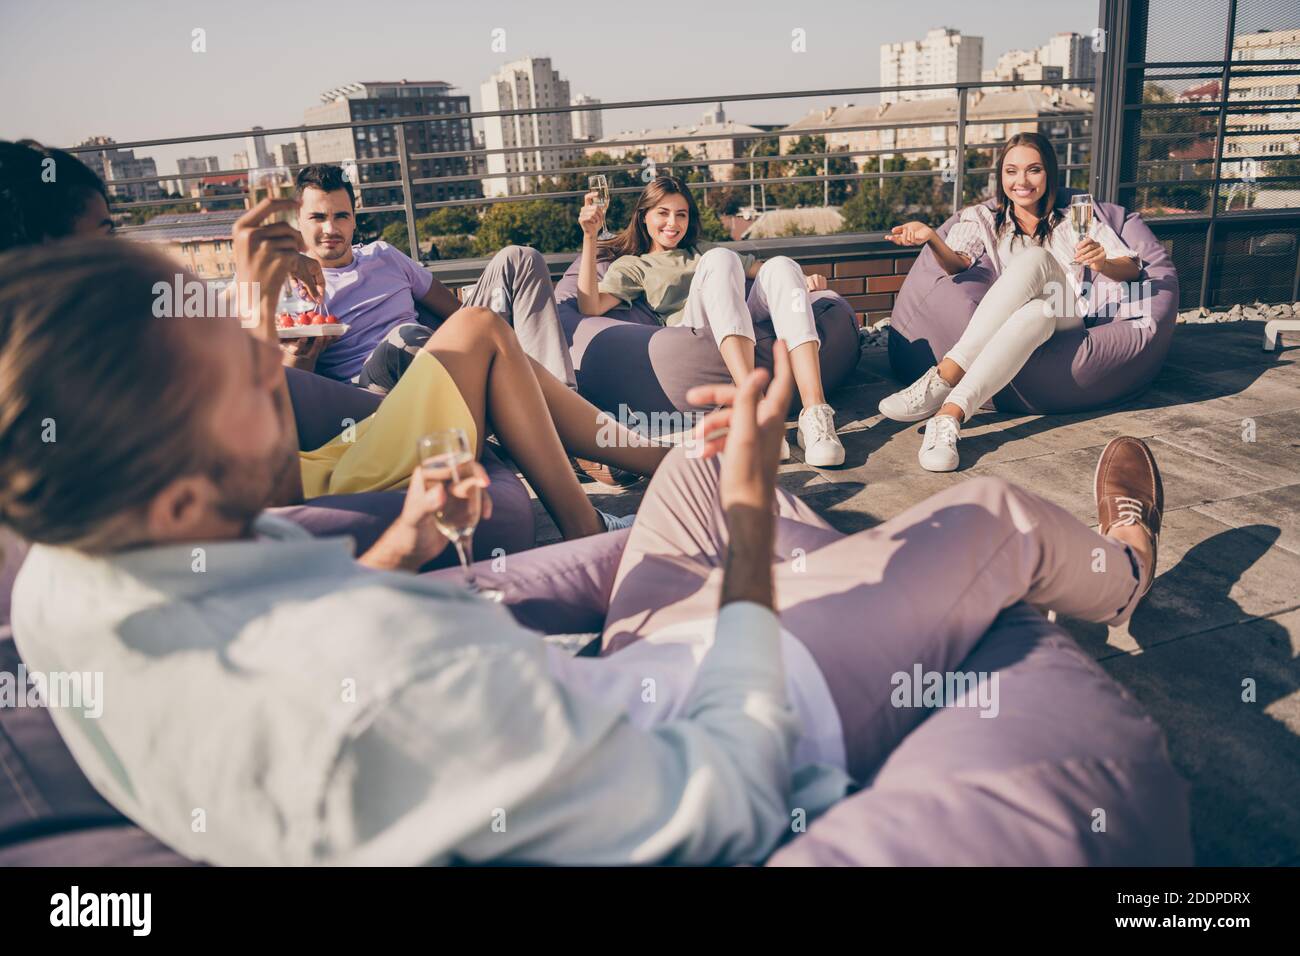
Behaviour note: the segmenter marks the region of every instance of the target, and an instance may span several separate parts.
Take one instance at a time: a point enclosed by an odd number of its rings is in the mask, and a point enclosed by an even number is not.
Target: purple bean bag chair
[[[584,317],[577,308],[577,259],[555,286],[559,316],[569,341],[579,392],[596,406],[617,415],[620,404],[632,411],[645,413],[699,410],[686,401],[686,392],[695,385],[732,382],[712,335],[683,327],[664,327],[643,299],[612,310],[604,316]],[[843,383],[857,365],[860,353],[856,319],[851,307],[839,293],[825,291],[812,294],[813,311],[821,340],[820,361],[824,389],[829,392]],[[755,323],[757,365],[770,368],[775,333],[769,320]],[[611,260],[603,259],[597,263],[598,275],[603,276]]]
[[[773,854],[768,865],[1186,865],[1192,863],[1187,786],[1169,764],[1162,732],[1127,694],[1060,629],[1025,604],[1004,610],[960,669],[999,673],[999,712],[996,719],[982,719],[977,708],[939,708],[901,741],[862,790],[846,798]],[[186,861],[120,815],[95,792],[74,761],[43,708],[0,708],[0,833],[0,865],[184,865]],[[476,573],[505,590],[507,606],[524,625],[555,634],[600,630],[617,565],[630,531],[585,538],[577,548],[543,547],[514,556],[501,573],[481,564]],[[18,656],[6,629],[0,630],[0,671],[16,672]]]
[[[1037,414],[1072,413],[1122,403],[1142,391],[1160,371],[1172,341],[1179,302],[1178,276],[1168,253],[1136,213],[1127,214],[1121,206],[1098,202],[1094,209],[1141,258],[1144,267],[1140,280],[1149,280],[1149,290],[1140,301],[1112,301],[1085,329],[1058,333],[1036,351],[1016,377],[991,400],[999,411]],[[899,293],[891,317],[888,351],[893,374],[905,384],[917,379],[955,344],[996,275],[985,255],[964,272],[948,277],[927,246],[912,266]],[[1108,288],[1117,292],[1119,285],[1103,277],[1094,277],[1099,296]],[[944,237],[958,219],[954,215],[937,230]],[[1061,204],[1077,190],[1061,190]]]
[[[373,413],[382,399],[375,393],[296,369],[286,369],[301,449],[316,449],[339,434],[347,417],[357,422]],[[390,491],[316,497],[303,505],[271,509],[321,537],[349,535],[355,539],[358,555],[369,548],[400,512],[405,492]],[[535,543],[535,518],[529,494],[518,476],[485,445],[482,461],[491,481],[488,491],[493,505],[493,515],[479,525],[473,540],[475,558],[491,558],[495,552],[513,553],[531,548]],[[453,548],[447,548],[426,569],[458,565]]]

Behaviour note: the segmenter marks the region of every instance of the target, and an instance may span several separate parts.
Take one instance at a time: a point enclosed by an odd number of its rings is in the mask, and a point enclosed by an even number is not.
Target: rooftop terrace
[[[1136,696],[1165,731],[1173,760],[1190,783],[1194,845],[1199,865],[1300,865],[1300,605],[1300,342],[1292,332],[1279,353],[1262,352],[1263,322],[1179,324],[1165,370],[1146,393],[1129,404],[1097,412],[1052,416],[978,415],[962,433],[962,467],[954,474],[925,473],[916,462],[920,426],[885,421],[876,410],[878,400],[895,389],[884,349],[866,347],[850,384],[832,395],[848,457],[843,468],[818,470],[795,458],[781,469],[780,484],[818,509],[839,531],[852,532],[870,527],[953,484],[979,474],[995,474],[1041,494],[1096,526],[1091,478],[1104,443],[1124,433],[1147,439],[1163,472],[1166,505],[1155,586],[1126,627],[1116,628],[1064,619],[1060,622],[1120,683]],[[599,508],[621,515],[634,510],[645,487],[623,491],[587,484]],[[559,539],[558,534],[538,504],[539,544]],[[1243,702],[1243,681],[1254,680],[1255,701]]]

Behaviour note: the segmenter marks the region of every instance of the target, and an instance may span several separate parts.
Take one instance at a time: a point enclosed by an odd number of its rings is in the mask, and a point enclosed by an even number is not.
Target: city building
[[[939,28],[928,31],[924,39],[882,44],[880,50],[880,85],[889,87],[911,85],[980,81],[983,58],[983,41],[982,37],[966,36],[951,28]],[[887,91],[880,94],[881,103],[940,98],[952,95],[948,90],[925,91]]]
[[[77,158],[101,176],[107,186],[110,196],[120,201],[146,201],[164,199],[164,191],[159,181],[155,179],[147,182],[114,184],[118,180],[158,176],[155,160],[148,157],[136,157],[133,150],[116,149],[116,141],[110,137],[94,136],[77,145],[103,147],[102,149],[76,153]]]
[[[473,148],[471,121],[466,117],[394,125],[378,124],[364,127],[306,131],[300,157],[314,163],[335,163],[354,171],[359,187],[358,201],[361,206],[401,205],[404,196],[400,185],[380,186],[372,184],[400,181],[401,170],[398,161],[398,129],[404,129],[407,154],[466,151]],[[444,115],[470,112],[469,96],[452,94],[453,86],[441,81],[365,81],[352,83],[321,93],[321,104],[305,110],[305,125],[360,121],[400,117]],[[413,185],[412,193],[415,203],[481,197],[480,183],[471,177],[470,163],[462,157],[411,160],[410,178],[467,177],[456,181]],[[391,162],[362,162],[385,157]]]
[[[1017,49],[1002,54],[993,70],[983,70],[982,79],[991,82],[1006,81],[1023,83],[1026,87],[1064,79],[1064,67],[1046,64],[1040,60],[1038,50],[1029,51]]]
[[[1062,32],[1054,35],[1038,50],[1038,60],[1042,65],[1062,68],[1064,80],[1094,80],[1096,53],[1093,48],[1092,37],[1070,32]]]
[[[1240,175],[1245,172],[1247,159],[1257,163],[1278,159],[1300,156],[1300,143],[1294,131],[1300,126],[1300,107],[1293,107],[1271,112],[1230,110],[1226,115],[1223,160],[1233,162],[1224,175]],[[1228,84],[1228,103],[1300,98],[1300,81],[1294,74],[1289,76],[1267,75],[1252,76],[1248,68],[1237,64],[1257,60],[1300,60],[1300,28],[1244,34],[1233,38],[1233,71]],[[1256,169],[1257,175],[1269,175],[1267,171]]]
[[[199,185],[197,196],[200,200],[199,206],[202,211],[214,211],[229,210],[244,207],[248,186],[248,173],[231,173],[204,177],[198,181]]]
[[[273,149],[274,165],[288,167],[297,165],[301,162],[297,146],[294,142],[278,143]]]
[[[126,227],[120,231],[123,235],[133,240],[164,246],[179,262],[200,279],[229,279],[234,277],[235,261],[231,236],[233,223],[243,213],[242,209],[231,211],[157,215],[145,225]]]
[[[803,135],[824,136],[828,151],[846,150],[861,150],[866,148],[867,131],[850,128],[875,123],[879,116],[881,108],[877,106],[857,106],[851,103],[811,109],[806,116],[782,129],[779,139],[779,151],[783,154],[792,152],[796,141]],[[865,157],[852,157],[860,167],[866,162]],[[827,132],[805,132],[825,129]],[[842,131],[837,127],[851,127]]]
[[[1090,37],[1070,32],[1054,34],[1043,46],[1032,50],[1014,49],[1001,54],[994,69],[982,71],[984,81],[1018,81],[1030,86],[1052,81],[1091,81],[1095,75],[1095,55]]]
[[[693,158],[707,160],[744,159],[766,129],[729,121],[720,105],[704,114],[699,123],[691,126],[621,131],[601,141],[587,145],[585,150],[588,157],[602,151],[615,159],[621,159],[631,153],[640,152],[657,165],[668,164],[679,151],[684,150]],[[707,167],[711,180],[724,181],[743,176],[746,167],[742,162],[735,165],[719,163]]]
[[[828,150],[885,151],[875,155],[851,157],[864,173],[879,168],[888,150],[917,148],[916,152],[901,154],[911,161],[925,156],[938,165],[952,162],[956,140],[957,96],[943,98],[901,102],[862,107],[847,105],[816,110],[780,131],[781,152],[788,152],[796,139],[810,130],[831,128],[826,137]],[[968,120],[992,121],[967,124],[965,142],[967,147],[1002,143],[1014,133],[1037,130],[1055,139],[1088,137],[1093,106],[1092,95],[1084,90],[1053,90],[969,91],[967,105]],[[1079,142],[1062,149],[1062,154],[1076,163],[1087,161],[1089,142]],[[917,124],[898,129],[897,124]],[[850,128],[836,133],[834,127]]]
[[[572,134],[575,141],[594,141],[603,138],[603,125],[602,110],[581,110],[572,113]],[[601,103],[599,99],[581,93],[573,98],[572,105],[588,105]]]
[[[537,177],[511,174],[564,167],[582,153],[574,146],[573,113],[561,112],[483,118],[486,150],[517,150],[508,152],[490,152],[487,158],[488,177],[483,180],[483,193],[490,196],[515,195],[533,191]],[[483,111],[530,109],[571,105],[570,86],[552,66],[550,57],[529,57],[506,64],[480,85]]]
[[[251,135],[245,139],[246,147],[246,152],[250,162],[250,166],[254,168],[264,168],[273,165],[271,154],[267,147],[265,137],[260,135]],[[252,130],[261,130],[262,126],[253,126]]]
[[[218,157],[213,156],[207,157],[185,157],[177,159],[178,172],[183,178],[176,180],[176,192],[183,196],[195,197],[201,194],[201,176],[193,174],[202,174],[217,171],[220,167]]]

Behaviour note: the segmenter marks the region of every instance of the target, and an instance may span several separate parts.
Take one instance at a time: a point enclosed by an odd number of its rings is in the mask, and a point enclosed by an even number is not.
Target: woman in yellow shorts
[[[567,540],[607,530],[609,525],[582,490],[568,462],[568,452],[642,475],[652,474],[669,449],[620,426],[527,356],[509,325],[486,308],[462,308],[447,319],[430,338],[401,379],[373,413],[316,450],[300,453],[303,498],[405,488],[417,463],[417,441],[423,434],[446,428],[463,428],[480,457],[486,433],[495,433]]]
[[[324,495],[405,488],[418,464],[417,440],[432,431],[454,427],[464,428],[479,459],[487,433],[494,433],[536,494],[566,540],[607,531],[613,524],[596,510],[576,479],[565,451],[640,475],[652,475],[670,448],[624,428],[559,381],[525,353],[509,324],[486,308],[466,307],[451,314],[428,340],[393,390],[384,398],[375,413],[314,451],[300,453],[301,485],[291,471],[275,499],[285,505]],[[250,333],[269,342],[279,342],[273,319],[276,294],[290,272],[316,292],[323,292],[323,278],[313,260],[301,255],[302,236],[285,222],[265,222],[272,214],[296,210],[296,200],[267,198],[239,218],[232,226],[237,285],[258,290],[260,319],[254,316]],[[287,385],[280,390],[286,435],[297,441]]]

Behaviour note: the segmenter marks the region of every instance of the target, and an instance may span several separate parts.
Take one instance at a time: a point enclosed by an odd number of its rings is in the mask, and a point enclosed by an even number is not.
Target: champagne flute
[[[1070,221],[1078,243],[1089,237],[1094,216],[1093,202],[1092,195],[1085,193],[1072,195],[1069,205]]]
[[[470,483],[462,496],[455,493],[456,486],[474,473],[471,466],[475,460],[465,431],[459,427],[432,432],[418,440],[418,452],[426,488],[441,483],[445,492],[445,503],[433,516],[439,530],[456,548],[464,573],[467,589],[489,600],[500,601],[504,592],[479,585],[472,569],[472,539],[481,515],[483,489],[476,483]]]
[[[247,208],[252,208],[265,198],[278,199],[292,199],[294,190],[294,179],[288,167],[284,165],[251,169],[248,174],[248,197],[246,203]],[[269,223],[282,222],[287,223],[296,228],[296,216],[290,211],[271,213],[264,221]]]
[[[288,166],[274,166],[251,169],[248,174],[248,193],[245,206],[251,209],[264,199],[293,199],[295,185],[294,178]],[[300,294],[291,277],[284,282],[277,307],[277,321],[282,316],[288,315],[295,323],[300,315],[318,308],[318,304]],[[297,229],[297,217],[293,211],[282,211],[269,214],[263,222],[270,223],[286,223]]]
[[[603,174],[589,176],[589,190],[596,191],[598,195],[593,204],[599,208],[607,212],[609,206],[610,196],[608,178]],[[602,227],[596,238],[602,242],[614,238],[615,234],[609,230],[606,223],[602,221]]]

